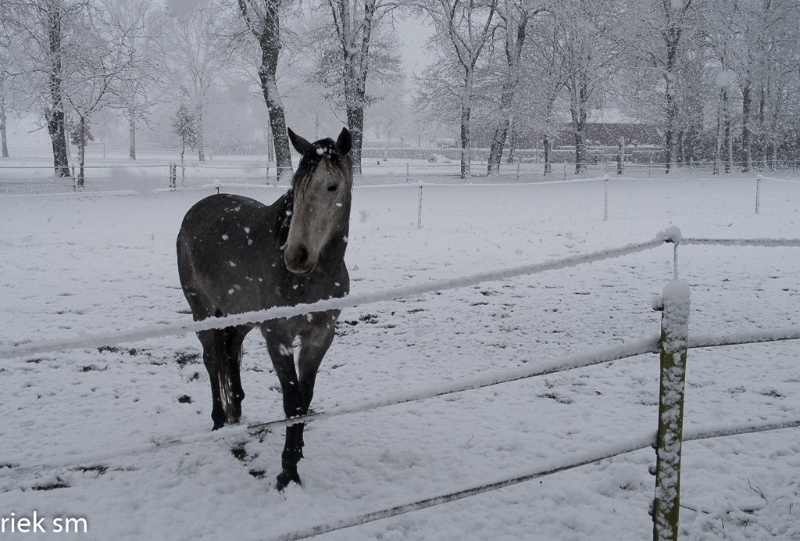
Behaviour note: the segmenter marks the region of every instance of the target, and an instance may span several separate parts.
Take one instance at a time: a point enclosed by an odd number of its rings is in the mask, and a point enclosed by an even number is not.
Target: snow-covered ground
[[[654,433],[657,421],[658,359],[650,354],[593,367],[309,423],[299,469],[304,485],[274,490],[283,442],[282,429],[259,438],[245,434],[160,447],[151,444],[210,432],[210,392],[197,338],[190,334],[106,348],[74,350],[0,362],[0,517],[46,517],[43,526],[52,532],[55,517],[84,517],[90,528],[84,539],[263,539],[499,479],[572,455]],[[645,176],[641,179],[612,179],[609,184],[609,220],[604,222],[602,182],[425,187],[421,230],[416,226],[419,187],[356,187],[347,260],[355,294],[537,262],[645,241],[673,223],[687,237],[800,238],[800,182],[763,181],[760,214],[755,215],[755,176],[677,179]],[[317,411],[504,369],[511,369],[658,334],[660,317],[650,302],[673,276],[672,245],[584,266],[345,310],[337,337],[321,368],[312,407]],[[212,190],[195,189],[151,195],[0,195],[0,346],[189,321],[188,307],[178,286],[174,241],[184,212]],[[482,495],[320,536],[324,540],[447,540],[628,540],[650,538],[654,451],[647,449]],[[682,485],[681,539],[800,539],[800,431],[787,430],[685,443]],[[691,333],[719,333],[800,325],[800,248],[680,246],[679,273],[692,287]],[[800,342],[784,342],[689,351],[686,429],[750,420],[779,420],[800,418]],[[254,332],[245,342],[243,424],[282,418],[281,396],[263,341]],[[265,187],[235,190],[269,203],[285,188]]]

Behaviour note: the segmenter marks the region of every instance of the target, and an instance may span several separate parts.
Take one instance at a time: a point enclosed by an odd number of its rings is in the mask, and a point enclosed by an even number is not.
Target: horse
[[[352,143],[350,132],[344,127],[335,142],[330,137],[311,143],[289,129],[288,134],[293,146],[302,157],[289,189],[269,207],[248,197],[217,193],[198,202],[185,214],[177,239],[178,270],[183,292],[190,306],[195,321],[281,306],[291,306],[346,296],[349,292],[349,277],[344,258],[348,241],[353,179],[352,161],[349,155]],[[211,386],[213,431],[239,421],[244,394],[240,376],[243,339],[254,328],[259,326],[281,385],[286,418],[307,414],[312,400],[317,371],[335,336],[335,325],[341,310],[329,310],[291,317],[197,332]],[[296,466],[302,457],[304,423],[286,427],[281,473],[277,477],[277,487],[280,491],[292,481],[302,484]],[[298,375],[295,365],[294,345],[299,338]]]

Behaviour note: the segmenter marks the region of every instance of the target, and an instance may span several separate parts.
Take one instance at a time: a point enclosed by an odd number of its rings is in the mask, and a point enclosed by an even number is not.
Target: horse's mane
[[[311,145],[302,156],[297,170],[292,178],[292,189],[299,193],[305,190],[314,172],[321,161],[326,158],[326,168],[332,166],[339,170],[344,180],[351,182],[352,165],[348,155],[342,156],[337,152],[336,144],[330,137],[316,141]]]

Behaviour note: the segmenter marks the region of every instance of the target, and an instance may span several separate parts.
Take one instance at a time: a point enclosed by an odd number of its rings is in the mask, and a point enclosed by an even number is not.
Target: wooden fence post
[[[680,499],[680,476],[686,364],[688,341],[688,325],[690,309],[690,290],[687,283],[678,280],[674,280],[665,286],[662,298],[662,325],[660,359],[660,377],[659,420],[656,451],[657,455],[655,499],[653,509],[654,530],[653,541],[677,541],[678,535]]]

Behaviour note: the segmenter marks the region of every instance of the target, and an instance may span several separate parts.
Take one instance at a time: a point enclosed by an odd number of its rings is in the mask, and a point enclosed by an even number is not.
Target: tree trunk
[[[201,162],[205,161],[205,157],[203,139],[203,107],[200,103],[196,108],[196,115],[195,120],[197,144],[198,156],[198,160]]]
[[[488,175],[495,175],[499,174],[500,165],[502,156],[502,151],[506,140],[510,122],[510,118],[506,117],[499,121],[495,131],[490,150],[488,162]]]
[[[133,106],[130,106],[128,111],[129,121],[129,158],[132,160],[136,160],[136,132],[135,109]]]
[[[279,9],[280,1],[272,0],[264,0],[264,13],[255,13],[250,11],[247,2],[239,0],[240,9],[249,29],[257,39],[262,53],[261,64],[258,71],[263,94],[268,111],[276,155],[277,180],[290,180],[293,172],[288,136],[283,105],[277,87],[276,76],[278,57],[281,47]]]
[[[731,126],[731,123],[729,107],[729,96],[728,87],[724,87],[722,90],[723,132],[724,136],[725,158],[724,171],[726,174],[731,172],[733,161]]]
[[[70,177],[67,143],[65,129],[65,118],[61,87],[62,83],[61,72],[62,68],[61,23],[61,1],[47,2],[48,30],[48,43],[50,56],[49,77],[49,88],[50,100],[47,117],[48,132],[50,136],[53,152],[55,175],[63,177]]]
[[[665,35],[667,53],[665,75],[666,110],[665,155],[666,173],[668,174],[673,167],[675,156],[674,142],[677,123],[677,103],[675,99],[675,92],[677,75],[676,70],[681,32],[678,23],[674,21],[671,12],[667,12],[667,29]],[[670,10],[671,3],[665,1],[665,6]]]
[[[488,175],[499,173],[503,149],[510,129],[513,129],[513,103],[515,92],[519,82],[519,60],[526,36],[527,13],[523,14],[519,21],[515,21],[515,8],[507,3],[506,12],[506,28],[505,47],[507,70],[506,79],[503,84],[502,88],[500,106],[500,118],[497,124],[488,161]],[[513,148],[509,154],[509,163],[513,163]],[[512,133],[512,148],[514,138]]]
[[[86,129],[85,117],[81,116],[80,117],[78,129],[78,139],[79,173],[77,183],[79,187],[84,187],[84,177],[85,149],[87,136]]]
[[[722,95],[723,91],[721,89],[717,107],[718,108],[717,115],[715,145],[715,149],[712,173],[713,175],[719,174],[719,164],[721,156],[721,149],[722,143],[721,143],[723,123],[722,114]]]
[[[350,135],[353,141],[353,145],[350,151],[350,159],[353,163],[353,175],[361,175],[361,159],[362,149],[364,145],[364,106],[359,104],[364,104],[363,95],[360,98],[356,97],[351,100],[347,100],[347,127],[350,131]],[[387,138],[387,149],[389,143]]]
[[[743,172],[749,172],[752,167],[751,136],[750,121],[750,112],[752,104],[752,95],[751,84],[748,78],[745,83],[742,93],[742,145],[744,162]]]
[[[3,91],[0,87],[0,147],[2,150],[2,158],[8,158],[9,156],[7,142],[7,138],[6,123],[7,121],[5,107],[5,99],[2,93]]]
[[[461,124],[460,128],[461,144],[461,160],[460,169],[461,179],[468,179],[471,175],[470,167],[471,161],[471,148],[470,125],[471,107],[472,99],[473,77],[472,69],[466,67],[465,74],[465,80],[464,87],[461,99]]]
[[[264,97],[269,112],[270,124],[274,146],[278,181],[291,179],[293,170],[283,105],[278,93],[275,75],[275,71],[260,70],[260,78]]]
[[[576,155],[575,174],[581,174],[586,172],[587,166],[587,155],[585,129],[587,117],[588,101],[588,90],[586,85],[585,74],[581,72],[577,81],[574,83],[571,94],[571,113],[576,145]]]
[[[544,175],[551,174],[552,170],[551,161],[551,155],[552,145],[547,134],[546,133],[543,141],[544,149]]]
[[[355,175],[361,175],[362,150],[363,146],[364,112],[366,91],[366,82],[368,75],[371,38],[377,6],[376,0],[363,0],[363,20],[355,20],[352,16],[349,2],[341,0],[329,0],[336,26],[337,33],[342,47],[344,95],[349,129],[352,137],[351,158]]]
[[[509,151],[507,161],[508,164],[513,164],[516,160],[516,152],[518,141],[518,132],[512,116],[510,123],[510,130]]]

